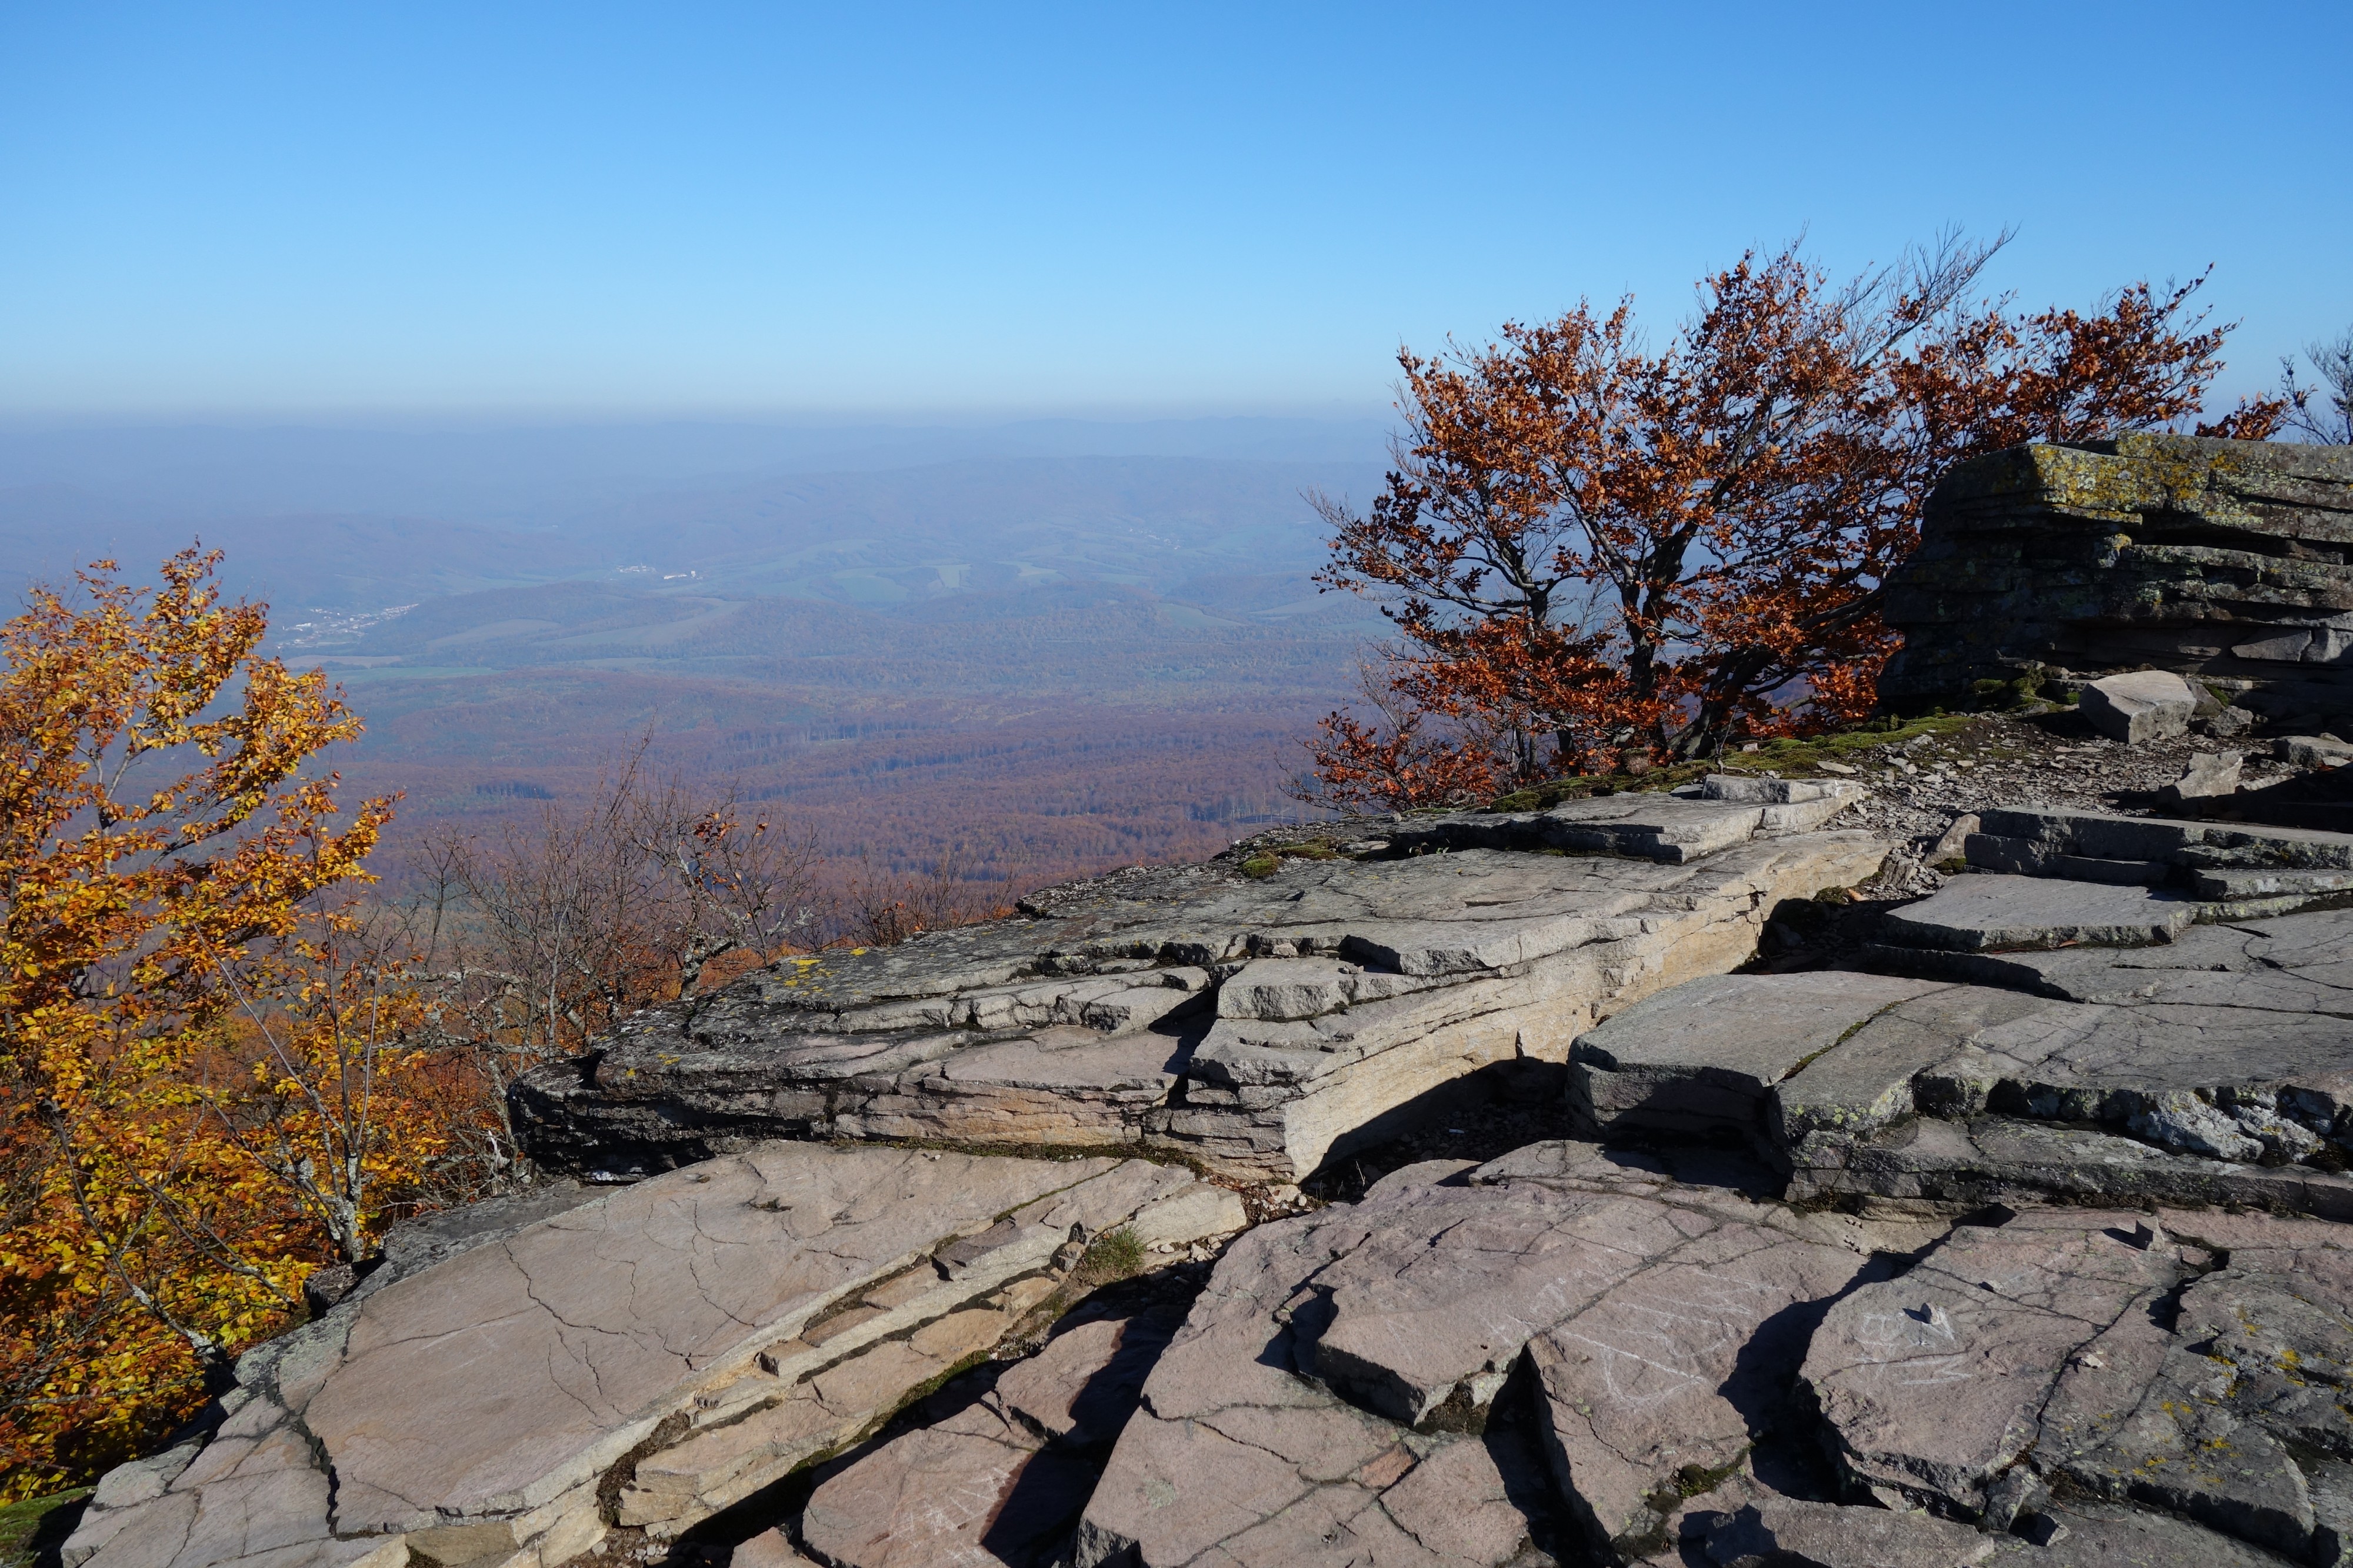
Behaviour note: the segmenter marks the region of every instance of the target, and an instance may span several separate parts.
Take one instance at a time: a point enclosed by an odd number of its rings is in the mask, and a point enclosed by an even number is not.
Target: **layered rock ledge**
[[[1883,696],[1914,701],[1947,700],[1979,680],[2011,681],[2031,665],[2088,673],[2150,666],[2200,678],[2245,708],[2275,719],[2353,716],[2353,688],[2344,659],[2353,644],[2353,453],[2347,448],[2137,435],[2081,446],[2026,445],[1957,466],[1941,480],[1925,510],[1921,549],[1888,582],[1886,616],[1906,642],[1880,681]]]
[[[2152,666],[2201,678],[2253,711],[2275,718],[2353,716],[2353,687],[2343,660],[2353,641],[2353,459],[2345,449],[2173,436],[2127,436],[2088,445],[2027,445],[1957,466],[1935,489],[1920,524],[1920,551],[1887,581],[1887,619],[1905,637],[1879,688],[1891,700],[1950,700],[1977,680],[2013,680],[2027,666],[2091,673]]]
[[[1091,1237],[1119,1226],[1185,1241],[1243,1225],[1240,1201],[1174,1168],[1132,1161],[988,1159],[934,1152],[772,1143],[614,1191],[566,1186],[536,1200],[467,1214],[378,1270],[322,1319],[248,1353],[205,1428],[165,1453],[108,1475],[63,1552],[67,1568],[202,1568],[234,1562],[267,1568],[397,1568],[407,1560],[550,1568],[590,1550],[616,1525],[672,1534],[862,1434],[918,1388],[987,1351],[1055,1291]]]
[[[1562,1065],[1576,1034],[1628,1002],[1747,960],[1774,906],[1864,881],[1879,868],[1888,846],[1867,834],[1817,830],[1861,792],[1851,787],[1724,779],[1690,798],[1651,793],[1577,801],[1547,812],[1427,819],[1342,854],[1288,860],[1259,880],[1229,863],[1131,873],[1031,897],[1017,920],[927,934],[895,948],[788,960],[709,996],[637,1015],[583,1059],[536,1070],[515,1091],[515,1111],[535,1157],[558,1169],[627,1174],[691,1162],[755,1139],[919,1140],[974,1148],[1144,1151],[1249,1180],[1295,1182],[1346,1149],[1379,1140],[1456,1080],[1484,1068]]]

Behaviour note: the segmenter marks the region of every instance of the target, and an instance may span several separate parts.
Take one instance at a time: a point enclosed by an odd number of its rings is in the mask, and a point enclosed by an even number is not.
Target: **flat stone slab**
[[[1886,847],[1863,833],[1763,834],[1751,823],[1720,849],[1676,860],[1477,848],[1385,859],[1293,859],[1259,881],[1211,866],[1139,873],[1034,896],[1023,919],[928,934],[894,948],[793,958],[702,997],[634,1016],[586,1058],[539,1068],[517,1088],[513,1106],[537,1157],[559,1169],[657,1169],[763,1137],[930,1141],[990,1148],[1166,1152],[1247,1180],[1296,1181],[1354,1143],[1388,1135],[1385,1118],[1468,1074],[1503,1062],[1565,1062],[1571,1039],[1617,1007],[1683,980],[1728,970],[1748,958],[1773,906],[1874,875]],[[1576,804],[1626,813],[1641,802],[1756,817],[1772,807],[1642,796]],[[1843,796],[1797,804],[1828,810]]]
[[[1696,1133],[1728,1128],[1763,1136],[1771,1089],[1889,1007],[1942,987],[1931,982],[1840,971],[1778,976],[1721,976],[1686,983],[1639,1003],[1576,1039],[1570,1050],[1570,1096],[1580,1116],[1604,1132],[1643,1128]]]
[[[1393,835],[1392,844],[1411,852],[1477,848],[1536,849],[1627,856],[1681,864],[1757,838],[1812,832],[1868,794],[1862,785],[1846,783],[1709,775],[1695,796],[1662,791],[1638,791],[1569,801],[1540,812],[1465,814],[1412,821]]]
[[[1984,1516],[2023,1472],[2096,1498],[2161,1509],[2300,1563],[2340,1561],[2348,1468],[2339,1460],[2353,1429],[2341,1401],[2353,1358],[2353,1227],[2252,1215],[2056,1210],[2022,1214],[1997,1227],[1963,1226],[1902,1279],[1863,1285],[1833,1305],[1811,1341],[1802,1374],[1837,1438],[1840,1462],[1855,1483],[1920,1500],[1965,1520]]]
[[[1971,954],[1882,946],[1871,951],[1874,964],[1925,977],[1964,981],[2075,1002],[2126,1005],[2156,1002],[2233,1006],[2284,1013],[2353,1016],[2353,910],[2328,910],[2189,928],[2167,943],[2131,949],[2076,949]]]
[[[1818,1131],[1790,1149],[1793,1170],[1787,1190],[1791,1200],[1883,1199],[1919,1203],[1954,1213],[1997,1203],[2017,1205],[2056,1203],[2125,1205],[2143,1203],[2237,1205],[2353,1222],[2353,1178],[2301,1166],[2269,1167],[2168,1152],[2134,1138],[2021,1119],[1989,1116],[1961,1121],[1918,1117],[1857,1137]]]
[[[94,1568],[149,1565],[167,1537],[183,1566],[243,1561],[297,1543],[340,1564],[383,1547],[392,1566],[409,1550],[452,1563],[531,1552],[553,1564],[586,1549],[606,1529],[597,1487],[624,1455],[653,1439],[617,1504],[628,1522],[672,1529],[724,1504],[723,1484],[646,1504],[673,1454],[786,1408],[821,1411],[836,1442],[888,1413],[913,1387],[994,1344],[1018,1317],[1018,1298],[1078,1250],[1072,1244],[1198,1185],[1183,1169],[1111,1160],[1017,1160],[895,1149],[771,1144],[597,1195],[514,1228],[443,1224],[428,1266],[359,1296],[245,1360],[226,1423],[172,1475],[130,1476],[85,1516],[72,1550]],[[742,1483],[755,1467],[741,1458],[719,1480]]]
[[[1465,1185],[1399,1181],[1359,1203],[1259,1227],[1232,1246],[1150,1378],[1080,1525],[1077,1563],[1175,1563],[1523,1562],[1533,1539],[1563,1528],[1610,1552],[1660,1536],[1678,1471],[1731,1466],[1773,1419],[1802,1349],[1808,1304],[1829,1300],[1875,1270],[1881,1247],[1916,1245],[1941,1228],[1877,1227],[1852,1215],[1801,1214],[1728,1188],[1695,1188],[1592,1144],[1541,1144],[1471,1174]],[[1532,1406],[1497,1404],[1514,1376],[1532,1377]],[[1558,1497],[1560,1518],[1540,1516],[1546,1497]]]
[[[1901,1279],[1864,1285],[1832,1306],[1812,1340],[1800,1373],[1840,1445],[1839,1461],[1861,1487],[1880,1487],[1975,1518],[1984,1511],[1994,1481],[2032,1449],[2041,1430],[2038,1415],[2078,1353],[2119,1322],[2147,1317],[2195,1267],[2143,1214],[2125,1211],[2031,1211],[2001,1226],[1962,1226]]]
[[[2166,942],[2196,922],[2204,908],[2198,900],[2170,889],[2108,885],[2034,877],[1980,874],[1958,877],[1929,897],[1889,911],[1883,919],[1887,942],[1894,944],[1965,952],[2052,948],[2076,943],[2126,947]]]

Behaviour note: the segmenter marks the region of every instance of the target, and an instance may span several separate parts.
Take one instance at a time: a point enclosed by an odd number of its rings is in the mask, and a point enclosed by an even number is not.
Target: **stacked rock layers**
[[[2353,449],[2141,435],[2083,446],[2027,445],[1956,467],[1939,484],[1926,506],[1920,550],[1887,584],[1885,615],[1905,643],[1881,679],[1882,695],[1900,702],[1949,701],[1980,679],[2012,680],[2031,664],[2089,674],[2148,666],[2206,679],[2246,708],[2279,718],[2353,716]]]
[[[540,1068],[518,1088],[514,1108],[537,1158],[559,1169],[624,1173],[685,1163],[759,1137],[921,1141],[1009,1150],[1135,1150],[1178,1157],[1245,1180],[1297,1181],[1338,1152],[1388,1136],[1397,1118],[1467,1074],[1515,1062],[1562,1064],[1573,1036],[1618,1006],[1694,976],[1724,972],[1747,959],[1774,905],[1868,879],[1888,847],[1867,834],[1817,830],[1861,792],[1853,788],[1724,778],[1685,798],[1653,793],[1577,801],[1547,812],[1425,819],[1348,857],[1290,860],[1259,881],[1219,865],[1136,872],[1032,897],[1022,918],[927,935],[887,950],[792,959],[707,997],[635,1016],[584,1059]]]

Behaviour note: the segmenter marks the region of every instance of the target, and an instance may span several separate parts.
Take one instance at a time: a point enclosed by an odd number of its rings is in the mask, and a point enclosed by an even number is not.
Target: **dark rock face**
[[[2153,665],[2239,691],[2238,705],[2277,718],[2353,715],[2353,449],[2137,435],[2082,447],[2028,445],[1956,467],[1938,486],[1926,508],[1921,550],[1888,584],[1885,617],[1906,639],[1880,682],[1883,694],[1896,701],[1947,700],[1980,679],[2013,680],[2030,662],[2084,674]]]

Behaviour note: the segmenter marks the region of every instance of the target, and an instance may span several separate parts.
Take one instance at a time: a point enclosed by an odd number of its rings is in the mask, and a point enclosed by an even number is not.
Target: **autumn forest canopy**
[[[602,756],[592,786],[558,794],[521,781],[494,821],[429,820],[395,843],[402,784],[363,796],[338,772],[363,731],[361,702],[294,651],[269,652],[270,609],[222,590],[217,553],[192,547],[160,563],[91,562],[74,584],[37,586],[1,632],[0,1166],[0,1496],[26,1498],[83,1480],[154,1443],[225,1383],[237,1352],[304,1316],[306,1283],[369,1266],[391,1225],[531,1181],[507,1117],[506,1087],[536,1064],[575,1054],[633,1009],[714,989],[753,966],[831,944],[866,947],[1005,911],[1017,873],[980,878],[953,843],[912,870],[845,853],[781,800],[668,766],[645,735]],[[1403,352],[1392,468],[1367,502],[1319,488],[1311,501],[1329,533],[1320,585],[1378,607],[1388,634],[1364,649],[1362,696],[1306,730],[1298,792],[1322,807],[1396,809],[1484,799],[1535,781],[1708,755],[1725,744],[1849,727],[1870,716],[1894,639],[1879,613],[1886,575],[1915,546],[1928,490],[1954,462],[2027,441],[2089,441],[2151,428],[2246,438],[2353,438],[2353,339],[2317,346],[2275,393],[2210,408],[2230,328],[2200,312],[2200,284],[2126,283],[2094,306],[2031,309],[1981,287],[1995,246],[1952,240],[1855,279],[1832,278],[1794,247],[1704,279],[1689,319],[1667,326],[1624,300],[1504,328],[1497,341]],[[1136,635],[1193,623],[1136,593],[1106,600]],[[1255,629],[1233,663],[1268,665],[1276,637]],[[744,631],[757,616],[697,604],[696,616]],[[1201,815],[1202,844],[1224,841],[1229,812]],[[1201,679],[1172,656],[1155,679]],[[554,618],[498,622],[568,634]]]

